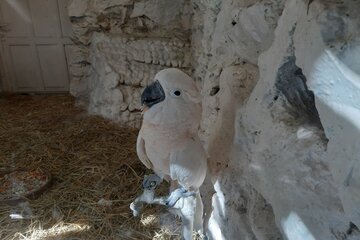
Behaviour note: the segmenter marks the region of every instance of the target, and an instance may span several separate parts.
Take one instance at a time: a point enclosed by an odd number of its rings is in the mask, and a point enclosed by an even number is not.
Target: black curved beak
[[[151,107],[156,104],[163,101],[165,98],[165,93],[161,85],[157,79],[155,82],[145,88],[141,96],[141,105],[145,105],[150,108]]]

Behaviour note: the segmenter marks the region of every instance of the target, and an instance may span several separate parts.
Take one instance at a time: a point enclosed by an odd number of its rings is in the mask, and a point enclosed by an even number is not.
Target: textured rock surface
[[[223,42],[221,51],[217,51],[217,28],[224,29],[223,22],[219,22],[219,15],[229,16],[234,9],[224,2],[218,10],[215,25],[210,26],[211,35],[207,37],[210,41],[210,48],[203,44],[203,49],[208,50],[212,56],[202,58],[196,72],[204,79],[205,117],[203,128],[204,138],[208,140],[208,150],[214,173],[216,194],[213,198],[214,211],[210,221],[210,230],[217,239],[237,239],[240,235],[245,239],[359,239],[359,215],[355,206],[359,206],[358,171],[355,170],[359,164],[358,139],[359,134],[358,130],[359,90],[358,64],[354,57],[357,52],[359,27],[356,12],[360,4],[353,1],[343,1],[336,3],[315,0],[310,6],[308,15],[306,2],[293,0],[270,5],[281,9],[272,8],[273,13],[282,13],[277,21],[264,18],[267,23],[268,36],[262,28],[253,28],[252,36],[260,36],[252,40],[264,39],[264,46],[258,45],[244,51],[240,50],[244,41]],[[217,66],[238,65],[238,60],[228,52],[236,53],[232,46],[237,44],[240,58],[257,64],[259,69],[259,78],[253,91],[249,83],[248,101],[240,103],[236,101],[225,104],[227,109],[231,106],[236,106],[235,129],[231,121],[223,129],[233,129],[225,131],[208,131],[215,126],[222,125],[224,117],[232,115],[225,111],[221,97],[228,94],[220,88],[218,100],[207,93],[219,78],[221,87],[222,78],[217,77]],[[253,19],[262,19],[258,10],[268,6],[265,1],[239,11],[251,11]],[[268,220],[266,224],[267,228],[262,226],[258,216]],[[204,74],[198,69],[216,66]],[[240,223],[239,228],[229,227],[229,223]],[[218,141],[227,132],[232,133],[225,136],[226,141]],[[248,205],[260,200],[260,204]],[[272,206],[266,209],[262,203]],[[272,230],[277,227],[281,233]],[[222,68],[223,73],[230,67]],[[223,237],[217,234],[221,230]],[[224,22],[230,24],[230,19]],[[277,22],[275,30],[273,23]],[[228,142],[233,143],[230,148]]]
[[[73,79],[71,92],[88,105],[90,112],[118,120],[132,126],[138,126],[140,119],[138,100],[141,90],[158,70],[170,66],[181,67],[194,77],[203,91],[203,120],[200,132],[209,155],[210,176],[213,184],[207,182],[204,188],[204,199],[207,204],[212,201],[213,211],[208,211],[209,233],[213,239],[261,239],[265,240],[282,239],[297,240],[328,239],[351,240],[360,239],[360,214],[358,208],[360,204],[359,143],[360,129],[360,46],[360,2],[351,0],[337,1],[316,0],[312,1],[296,0],[224,0],[160,1],[126,1],[74,0],[70,13],[74,26],[74,38],[79,47],[71,59]],[[212,194],[212,185],[216,193]]]
[[[91,64],[93,67],[89,77],[89,112],[107,117],[127,124],[133,127],[140,127],[141,117],[140,95],[144,87],[150,83],[157,72],[168,67],[176,67],[181,68],[187,72],[190,68],[190,52],[189,45],[183,41],[176,39],[143,38],[137,39],[118,36],[113,36],[97,33],[93,35],[91,55]]]
[[[90,113],[97,114],[119,121],[133,127],[139,127],[141,120],[139,101],[141,91],[160,69],[171,67],[177,67],[191,73],[190,29],[189,2],[185,0],[167,1],[139,1],[127,0],[115,1],[93,0],[74,0],[69,2],[69,14],[73,24],[74,33],[73,40],[78,44],[70,59],[70,71],[72,75],[71,93],[77,97],[78,102],[87,106]]]

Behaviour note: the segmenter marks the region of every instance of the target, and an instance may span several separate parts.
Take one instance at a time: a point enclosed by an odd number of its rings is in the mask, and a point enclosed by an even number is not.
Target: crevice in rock
[[[293,122],[299,125],[306,124],[317,126],[318,128],[323,129],[319,116],[318,112],[315,105],[315,100],[313,92],[309,90],[306,84],[306,78],[301,69],[295,64],[296,60],[295,56],[290,56],[284,59],[284,63],[278,70],[277,76],[275,84],[276,92],[274,100],[277,100],[278,96],[282,96],[284,100],[283,104],[287,110],[293,118]]]
[[[356,232],[360,233],[360,231],[358,227],[352,222],[350,222],[349,225],[349,229],[347,230],[347,234],[350,235],[355,232]]]

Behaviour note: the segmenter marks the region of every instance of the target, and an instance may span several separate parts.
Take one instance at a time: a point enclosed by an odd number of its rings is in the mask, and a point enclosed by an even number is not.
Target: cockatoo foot
[[[174,207],[174,206],[180,198],[184,198],[196,195],[196,192],[192,191],[189,191],[184,188],[185,187],[181,187],[173,191],[167,199],[166,202],[166,206],[170,207]]]
[[[151,190],[155,190],[157,186],[159,186],[162,181],[162,179],[158,176],[156,174],[153,174],[149,175],[145,175],[142,185],[144,189]]]
[[[139,216],[143,207],[144,203],[148,203],[149,204],[153,203],[154,199],[154,195],[156,187],[159,186],[162,181],[160,177],[155,174],[152,174],[148,176],[145,176],[142,185],[144,189],[143,193],[138,197],[130,204],[130,208],[133,212],[133,216]]]

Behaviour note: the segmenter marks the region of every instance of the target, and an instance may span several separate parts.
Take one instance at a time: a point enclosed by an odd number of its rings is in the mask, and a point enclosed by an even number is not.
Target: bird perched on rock
[[[137,139],[137,153],[139,158],[146,167],[151,169],[155,172],[157,176],[168,181],[177,186],[164,201],[165,205],[179,209],[183,224],[183,238],[187,240],[192,239],[192,230],[202,231],[202,222],[203,206],[199,190],[205,178],[207,170],[207,162],[205,152],[198,136],[198,132],[201,116],[201,96],[193,79],[183,72],[177,69],[172,68],[161,71],[157,73],[152,84],[145,88],[141,97],[141,102],[144,107],[142,126]],[[179,198],[181,203],[177,205]]]

